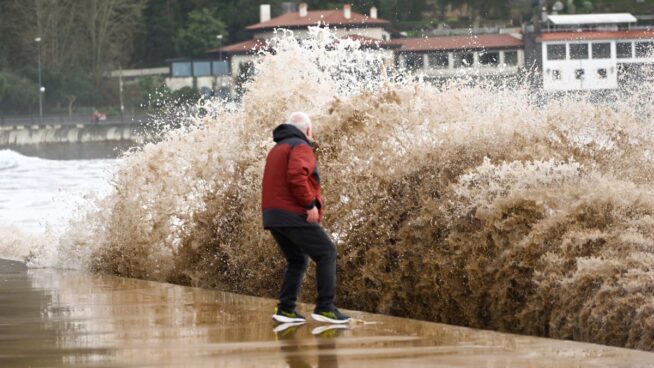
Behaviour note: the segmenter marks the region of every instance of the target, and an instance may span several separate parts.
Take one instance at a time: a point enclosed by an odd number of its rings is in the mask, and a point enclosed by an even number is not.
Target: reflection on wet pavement
[[[344,329],[309,322],[303,325],[279,326],[270,319],[275,302],[271,300],[201,289],[129,279],[53,270],[28,270],[18,262],[0,261],[0,367],[137,367],[160,366],[209,367],[321,367],[452,367],[654,367],[654,354],[644,352],[593,345],[512,335],[356,312],[350,312],[356,318],[370,323],[357,322]],[[301,306],[301,312],[311,312],[310,306]]]

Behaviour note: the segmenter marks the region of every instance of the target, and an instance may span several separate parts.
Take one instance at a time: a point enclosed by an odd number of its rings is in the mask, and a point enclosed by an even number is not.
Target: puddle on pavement
[[[458,367],[654,367],[654,354],[624,349],[491,332],[371,314],[352,312],[353,317],[370,323],[356,322],[348,329],[330,329],[312,322],[299,326],[280,327],[270,319],[275,301],[209,290],[69,271],[45,269],[28,270],[20,263],[0,260],[0,367],[136,367],[159,366],[209,367],[318,367],[322,368],[355,367]],[[302,306],[300,311],[310,313],[310,306]]]

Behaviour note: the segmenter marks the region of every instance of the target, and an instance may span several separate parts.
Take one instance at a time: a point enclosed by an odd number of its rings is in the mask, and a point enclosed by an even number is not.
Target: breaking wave
[[[260,185],[265,155],[272,145],[271,130],[295,110],[307,111],[314,119],[326,204],[325,225],[338,245],[338,302],[344,307],[483,328],[654,350],[654,161],[651,150],[654,145],[653,104],[641,104],[653,88],[644,84],[639,95],[618,95],[605,104],[590,103],[589,97],[576,95],[546,101],[534,99],[525,85],[506,81],[488,83],[462,79],[438,86],[423,82],[420,77],[388,73],[378,50],[360,50],[357,41],[336,41],[326,30],[312,29],[312,38],[302,43],[283,35],[274,41],[274,54],[262,54],[242,103],[206,102],[202,108],[207,114],[191,126],[169,132],[161,143],[147,145],[123,158],[113,179],[114,192],[81,218],[61,240],[59,258],[79,260],[93,271],[275,297],[285,264],[271,236],[260,227]],[[306,301],[313,300],[313,273],[309,270],[302,297]]]
[[[79,268],[81,266],[74,257],[68,262],[62,263],[57,258],[58,240],[78,208],[86,209],[93,199],[109,192],[111,188],[107,181],[111,176],[111,166],[115,160],[51,160],[25,156],[11,150],[0,150],[0,235],[0,258],[26,261],[31,267],[46,267],[55,265]]]

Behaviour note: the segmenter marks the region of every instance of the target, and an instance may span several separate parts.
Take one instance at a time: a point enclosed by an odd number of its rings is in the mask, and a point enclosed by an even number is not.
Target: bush
[[[31,110],[38,101],[38,84],[24,77],[10,73],[5,73],[3,78],[5,82],[4,92],[0,101],[0,105],[3,111],[12,111],[25,113]]]
[[[171,98],[173,103],[177,106],[192,104],[195,104],[201,97],[201,95],[197,88],[189,87],[184,87],[176,91],[173,91]]]

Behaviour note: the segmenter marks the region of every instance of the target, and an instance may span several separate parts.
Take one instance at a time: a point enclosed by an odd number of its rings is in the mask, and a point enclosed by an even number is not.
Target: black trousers
[[[287,259],[287,266],[280,294],[278,307],[284,310],[291,311],[295,309],[298,295],[301,287],[304,274],[310,257],[316,264],[316,275],[318,296],[316,302],[316,310],[330,310],[334,308],[334,302],[336,282],[336,263],[337,255],[335,246],[329,237],[320,226],[310,226],[306,227],[273,227],[269,229]]]

